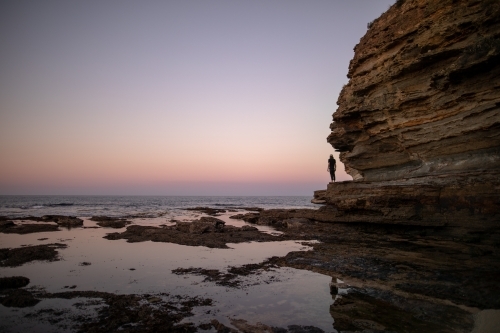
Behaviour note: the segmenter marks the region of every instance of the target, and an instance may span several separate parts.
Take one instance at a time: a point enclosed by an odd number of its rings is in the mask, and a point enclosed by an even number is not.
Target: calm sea
[[[169,211],[195,207],[228,208],[237,209],[241,207],[258,207],[267,209],[274,208],[318,208],[309,202],[313,197],[305,196],[240,196],[236,197],[214,196],[0,196],[0,216],[18,217],[29,216],[58,215],[67,215],[83,217],[88,217],[96,215],[116,216],[117,217],[134,215],[138,216],[142,215],[153,216],[159,215]]]

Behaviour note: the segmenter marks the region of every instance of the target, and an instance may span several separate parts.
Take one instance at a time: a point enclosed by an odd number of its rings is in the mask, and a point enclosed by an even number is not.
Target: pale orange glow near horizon
[[[330,179],[327,169],[327,158],[334,150],[326,141],[339,92],[347,80],[346,75],[354,46],[366,31],[366,24],[386,10],[393,0],[382,0],[374,2],[320,0],[313,3],[281,1],[236,2],[221,0],[210,2],[161,2],[133,3],[90,2],[73,3],[57,0],[51,3],[23,2],[1,2],[0,9],[2,49],[0,87],[0,195],[33,194],[271,195],[312,195],[313,190],[324,189]],[[337,180],[350,180],[339,160]]]

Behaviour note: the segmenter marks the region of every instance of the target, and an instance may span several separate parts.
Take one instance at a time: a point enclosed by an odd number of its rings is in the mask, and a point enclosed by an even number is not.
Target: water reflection
[[[59,250],[61,260],[53,262],[32,262],[19,267],[0,269],[0,276],[27,276],[31,281],[30,286],[36,285],[44,288],[49,292],[65,291],[70,286],[77,286],[72,290],[89,290],[110,292],[120,294],[164,292],[181,295],[200,296],[214,299],[214,310],[207,314],[205,310],[196,310],[195,316],[187,320],[196,322],[216,318],[222,323],[229,324],[229,318],[241,318],[254,323],[261,322],[267,325],[285,327],[289,325],[313,325],[327,331],[332,331],[332,319],[329,313],[329,307],[332,301],[329,291],[330,277],[307,271],[285,268],[269,271],[245,280],[242,288],[229,288],[202,281],[204,277],[172,274],[172,269],[195,267],[224,270],[228,267],[261,262],[272,256],[283,256],[292,251],[305,251],[310,248],[294,241],[229,244],[230,249],[214,249],[203,247],[193,247],[167,243],[152,242],[128,243],[124,240],[111,241],[103,238],[109,232],[120,232],[126,229],[95,228],[96,223],[84,218],[84,228],[22,235],[12,234],[0,234],[1,247],[18,247],[22,245],[32,245],[56,243],[65,243],[69,247]],[[135,224],[157,226],[163,224],[172,224],[171,220],[193,220],[198,214],[184,214],[169,215],[152,219],[141,218],[132,220]],[[230,213],[219,217],[228,224],[240,227],[246,222],[229,219]],[[0,306],[2,317],[11,316],[12,310]],[[35,309],[46,306],[49,301],[44,299]],[[272,228],[257,226],[262,230],[273,232]]]

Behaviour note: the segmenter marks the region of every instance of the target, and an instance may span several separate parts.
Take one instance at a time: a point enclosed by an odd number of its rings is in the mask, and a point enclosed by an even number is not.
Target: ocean
[[[266,209],[277,208],[318,208],[309,202],[313,197],[305,196],[0,196],[0,216],[16,217],[54,215],[60,215],[86,217],[101,215],[116,217],[135,216],[143,216],[153,217],[161,215],[168,211],[197,207],[221,208],[258,207]]]

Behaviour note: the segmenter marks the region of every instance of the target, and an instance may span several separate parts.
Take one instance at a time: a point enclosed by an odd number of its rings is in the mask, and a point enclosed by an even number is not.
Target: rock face
[[[341,90],[328,141],[340,154],[340,158],[354,182],[331,183],[325,193],[317,193],[316,198],[336,207],[340,220],[440,225],[493,225],[500,220],[500,101],[500,1],[416,0],[400,0],[372,24],[367,33],[355,48],[355,55],[350,64],[348,75],[351,81]]]
[[[350,81],[341,92],[338,102],[339,108],[333,117],[332,132],[327,140],[341,153],[341,159],[355,180],[376,181],[471,171],[498,170],[500,166],[500,5],[497,1],[468,1],[408,0],[399,6],[395,5],[378,19],[356,47],[354,59],[350,62],[349,75]]]

